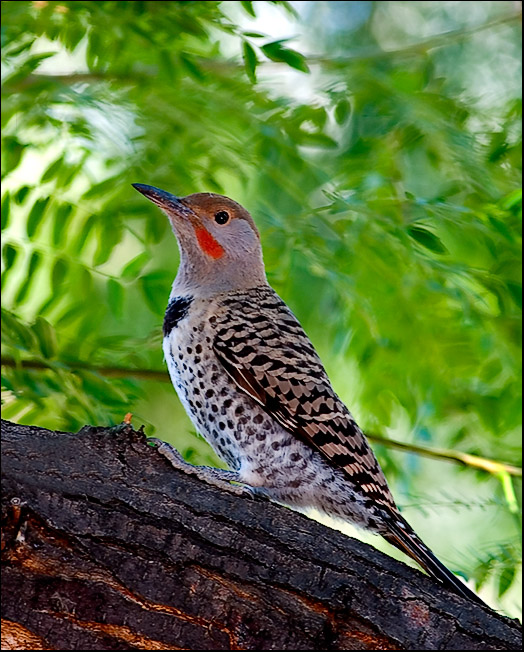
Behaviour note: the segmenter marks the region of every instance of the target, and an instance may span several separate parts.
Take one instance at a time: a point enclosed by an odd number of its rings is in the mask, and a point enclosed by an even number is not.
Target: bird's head
[[[260,237],[251,215],[238,203],[224,196],[212,193],[197,193],[180,198],[154,187],[141,184],[133,184],[134,188],[162,209],[169,219],[180,249],[180,268],[175,283],[177,292],[188,290],[200,296],[212,295],[219,292],[244,289],[266,284]]]

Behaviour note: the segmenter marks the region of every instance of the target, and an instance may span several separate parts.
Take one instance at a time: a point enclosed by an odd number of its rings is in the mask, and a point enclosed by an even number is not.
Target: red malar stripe
[[[195,230],[198,242],[202,250],[208,255],[215,259],[221,258],[224,253],[224,249],[216,240],[205,228],[197,226]]]

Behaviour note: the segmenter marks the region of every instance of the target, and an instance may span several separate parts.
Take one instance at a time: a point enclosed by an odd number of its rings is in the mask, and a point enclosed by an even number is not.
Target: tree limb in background
[[[371,433],[365,433],[368,439],[382,445],[403,451],[422,455],[430,458],[444,460],[493,474],[498,475],[503,473],[522,478],[522,468],[508,463],[449,449],[432,448],[411,443],[402,442]],[[139,369],[91,365],[87,363],[76,362],[72,365],[70,362],[67,366],[73,369],[86,369],[110,378],[132,377],[137,379],[164,382],[170,382],[167,372],[150,369]],[[1,364],[7,367],[14,367],[18,366],[29,369],[53,369],[53,365],[40,360],[28,360],[16,361],[10,358],[3,358]]]

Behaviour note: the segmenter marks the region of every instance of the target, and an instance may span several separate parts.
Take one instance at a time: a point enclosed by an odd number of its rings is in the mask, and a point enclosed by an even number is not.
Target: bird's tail
[[[481,605],[487,606],[483,601],[438,560],[428,547],[424,544],[404,518],[397,512],[391,515],[388,524],[389,531],[382,535],[387,541],[405,553],[414,560],[431,576],[443,583],[448,589]]]

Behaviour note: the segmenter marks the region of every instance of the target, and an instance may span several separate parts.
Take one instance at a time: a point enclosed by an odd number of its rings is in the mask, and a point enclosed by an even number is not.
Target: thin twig
[[[394,57],[412,56],[428,50],[464,40],[478,33],[503,25],[521,20],[521,14],[516,12],[467,29],[452,30],[429,37],[423,40],[401,48],[390,50],[379,50],[375,48],[368,51],[359,51],[354,54],[344,57],[305,56],[305,60],[310,65],[321,65],[331,67],[343,67],[349,64]],[[156,72],[153,68],[150,72],[145,72],[121,75],[110,72],[75,72],[68,74],[59,74],[51,75],[39,73],[34,73],[19,81],[10,88],[10,92],[19,91],[45,80],[66,84],[119,80],[125,82],[136,84],[137,77],[152,80],[156,79]],[[228,73],[232,70],[244,70],[243,64],[230,60],[221,60],[199,57],[195,57],[195,63],[200,67],[209,71]],[[286,65],[285,62],[265,61],[260,61],[259,65],[266,67],[275,67]],[[5,82],[6,87],[10,85],[8,78]]]
[[[307,64],[317,64],[337,66],[342,66],[356,62],[395,57],[410,56],[452,43],[459,42],[483,31],[513,22],[520,21],[521,17],[520,13],[515,13],[504,16],[494,20],[465,29],[452,30],[431,36],[423,40],[401,48],[389,50],[377,50],[361,51],[349,56],[337,58],[321,57],[306,57]]]
[[[431,448],[411,443],[407,443],[394,440],[370,433],[366,433],[366,437],[371,440],[389,447],[414,453],[437,459],[446,460],[495,474],[503,472],[520,477],[522,476],[522,468],[503,462],[498,461],[453,450],[445,449]]]
[[[493,474],[505,473],[518,477],[522,477],[522,468],[503,462],[452,450],[431,448],[411,443],[401,442],[370,433],[366,433],[366,437],[370,440],[388,447],[440,460],[444,460]],[[87,363],[75,362],[61,365],[73,372],[77,370],[88,370],[102,375],[109,378],[118,378],[131,377],[139,379],[166,382],[170,382],[167,372],[149,369],[137,369],[105,366],[99,367]],[[21,367],[25,369],[42,370],[53,370],[53,365],[40,360],[31,360],[17,361],[11,358],[3,358],[1,364],[6,367]]]
[[[11,358],[3,358],[1,362],[1,366],[12,367],[21,367],[25,369],[39,369],[52,370],[58,367],[68,370],[74,373],[77,370],[84,370],[91,371],[110,378],[122,378],[131,377],[143,380],[149,380],[165,382],[170,382],[167,371],[160,371],[149,369],[127,368],[108,366],[98,366],[78,361],[70,363],[65,361],[56,365],[39,360],[29,360],[17,361]]]

